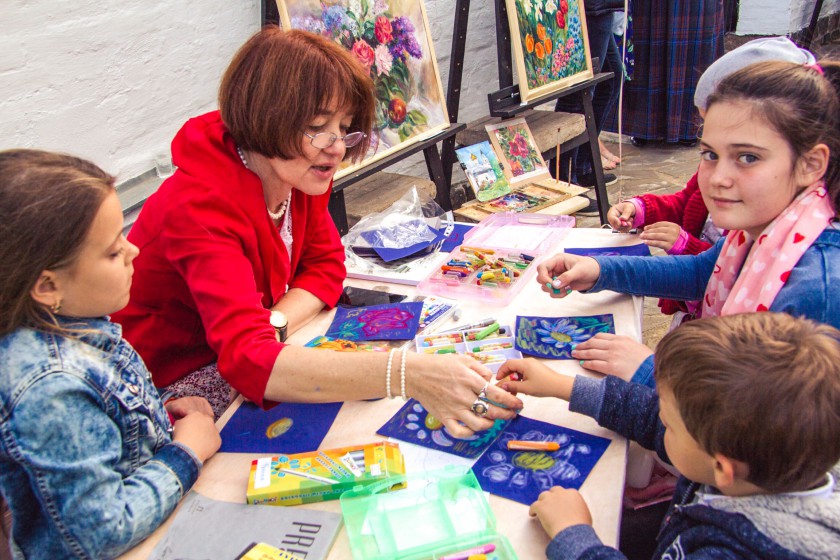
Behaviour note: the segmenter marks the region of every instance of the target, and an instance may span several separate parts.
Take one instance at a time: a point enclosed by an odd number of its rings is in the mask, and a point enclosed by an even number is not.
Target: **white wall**
[[[0,148],[29,147],[68,151],[92,160],[124,181],[152,168],[154,154],[167,150],[173,135],[187,118],[216,107],[216,91],[221,74],[238,46],[259,28],[260,0],[201,0],[186,2],[87,0],[60,2],[42,0],[17,0],[3,7],[0,40]],[[487,93],[497,89],[494,10],[491,2],[472,2],[463,83],[460,120],[478,118],[487,112]],[[426,0],[426,4],[444,87],[447,83],[455,0]],[[426,172],[421,157],[419,166],[402,167],[420,175]]]
[[[741,35],[784,35],[801,30],[809,24],[814,5],[814,0],[741,0],[738,23],[736,32]],[[840,0],[825,0],[821,12],[823,17],[840,11]]]
[[[220,76],[237,47],[259,27],[260,9],[259,0],[202,0],[186,2],[94,0],[59,2],[52,0],[6,0],[3,4],[0,40],[0,148],[33,147],[66,151],[89,158],[124,181],[151,168],[153,154],[167,150],[172,137],[187,117],[214,108]]]

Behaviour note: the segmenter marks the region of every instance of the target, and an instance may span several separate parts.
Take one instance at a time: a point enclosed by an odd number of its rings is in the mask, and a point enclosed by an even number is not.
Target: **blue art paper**
[[[511,422],[500,436],[473,466],[473,471],[483,490],[517,502],[529,505],[535,501],[541,492],[556,486],[572,489],[579,489],[610,444],[611,440],[524,417],[519,415]],[[515,451],[506,449],[509,440],[556,442],[560,444],[559,451]]]
[[[465,235],[476,226],[469,224],[454,223],[452,231],[444,240],[440,248],[440,252],[452,252],[457,247],[463,244]]]
[[[633,245],[614,247],[580,248],[565,248],[564,253],[586,256],[651,256],[649,246],[643,243]]]
[[[300,403],[282,403],[266,411],[251,402],[244,402],[235,412],[221,431],[222,444],[220,452],[243,453],[291,454],[317,450],[329,430],[343,403],[308,404]]]
[[[611,313],[602,315],[573,317],[535,317],[517,316],[515,348],[528,355],[551,359],[572,359],[571,352],[573,347],[591,338],[598,333],[615,333],[614,321]]]
[[[422,252],[428,252],[434,250],[443,240],[445,235],[442,231],[430,227],[422,220],[412,220],[391,227],[365,231],[360,234],[363,240],[367,242],[378,256],[387,263]],[[410,241],[417,242],[406,245]]]
[[[468,439],[457,439],[448,433],[442,423],[427,413],[423,406],[414,399],[410,399],[388,422],[377,431],[379,435],[390,437],[406,442],[468,458],[475,458],[482,454],[502,432],[509,421],[495,420],[493,427],[488,430],[476,433]]]
[[[336,314],[328,330],[325,334],[330,337],[356,341],[363,340],[408,340],[413,338],[417,333],[424,302],[397,302],[399,303],[352,308],[336,308]]]

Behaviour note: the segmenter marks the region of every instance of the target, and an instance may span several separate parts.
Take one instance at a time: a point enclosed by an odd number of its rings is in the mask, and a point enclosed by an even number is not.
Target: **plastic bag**
[[[383,251],[398,255],[403,250],[408,251],[415,250],[400,256],[406,257],[437,250],[445,237],[445,231],[452,221],[452,214],[446,212],[431,198],[413,187],[386,210],[366,216],[350,229],[342,239],[348,258],[355,256],[382,256]]]

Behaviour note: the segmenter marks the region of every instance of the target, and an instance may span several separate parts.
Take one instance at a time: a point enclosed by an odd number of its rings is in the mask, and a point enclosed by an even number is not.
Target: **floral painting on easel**
[[[282,27],[307,30],[334,40],[354,55],[369,72],[375,87],[376,117],[369,150],[362,161],[354,165],[347,161],[336,175],[336,179],[449,127],[448,114],[425,10],[422,0],[276,0]]]
[[[548,170],[525,119],[520,118],[501,121],[501,123],[484,125],[488,135],[505,168],[505,172],[513,186],[549,175]]]
[[[515,347],[525,354],[538,357],[552,359],[572,359],[571,352],[574,347],[600,333],[615,333],[613,314],[572,317],[517,317]]]
[[[506,0],[521,97],[525,101],[565,88],[592,77],[592,69],[587,34],[583,0]]]

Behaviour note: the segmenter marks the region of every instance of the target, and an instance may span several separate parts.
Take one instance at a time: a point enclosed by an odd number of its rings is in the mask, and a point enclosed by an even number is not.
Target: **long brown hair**
[[[345,159],[358,159],[367,152],[374,117],[375,103],[372,80],[362,65],[349,53],[337,44],[316,34],[299,30],[284,31],[275,26],[267,26],[247,41],[235,55],[224,75],[219,89],[219,106],[222,119],[239,147],[272,158],[292,159],[301,155],[301,134],[316,115],[334,102],[347,109],[352,116],[349,131],[361,131],[369,136],[363,142],[346,150]]]
[[[722,80],[708,100],[707,108],[716,103],[742,101],[750,103],[753,111],[764,118],[776,131],[786,139],[797,158],[818,144],[826,144],[830,151],[830,159],[824,178],[829,195],[834,205],[835,211],[840,210],[840,61],[822,60],[818,67],[778,61],[756,63],[731,74]]]
[[[61,331],[49,310],[32,299],[30,292],[43,271],[59,269],[71,265],[76,259],[93,221],[103,201],[109,193],[114,191],[115,178],[88,161],[73,156],[36,150],[18,149],[0,152],[0,310],[0,337],[22,326],[27,326],[49,331]]]

